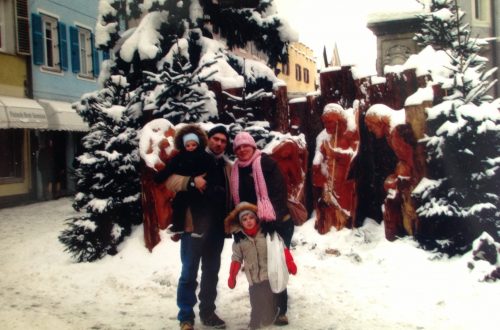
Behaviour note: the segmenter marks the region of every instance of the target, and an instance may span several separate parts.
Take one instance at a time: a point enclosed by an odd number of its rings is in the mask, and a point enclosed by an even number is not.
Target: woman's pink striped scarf
[[[247,161],[243,162],[236,160],[231,173],[231,190],[234,203],[236,205],[240,203],[239,192],[239,167],[246,167],[252,164],[252,170],[257,198],[257,214],[259,218],[264,221],[275,221],[276,217],[274,209],[268,195],[268,192],[261,165],[261,151],[256,149],[252,157],[252,158]]]

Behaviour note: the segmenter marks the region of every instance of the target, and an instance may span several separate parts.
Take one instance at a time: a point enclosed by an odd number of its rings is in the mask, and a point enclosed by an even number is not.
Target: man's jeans
[[[177,294],[177,304],[179,308],[178,319],[180,322],[185,321],[194,321],[195,316],[193,308],[197,301],[196,296],[198,270],[201,262],[201,268],[202,272],[201,276],[199,297],[200,303],[199,305],[201,318],[207,317],[215,311],[215,301],[217,294],[218,273],[220,268],[221,258],[221,254],[224,242],[224,236],[206,233],[201,237],[194,237],[188,233],[184,233],[181,237],[181,246],[180,250],[182,266],[181,274],[178,285]]]

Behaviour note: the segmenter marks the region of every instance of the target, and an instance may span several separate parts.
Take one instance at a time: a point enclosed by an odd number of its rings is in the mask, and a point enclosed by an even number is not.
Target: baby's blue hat
[[[183,143],[185,146],[187,142],[190,141],[194,141],[198,144],[200,143],[199,141],[199,137],[194,133],[188,133],[183,136]]]

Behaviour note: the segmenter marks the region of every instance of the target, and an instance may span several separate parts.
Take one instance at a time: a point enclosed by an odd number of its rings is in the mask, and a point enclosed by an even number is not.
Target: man
[[[224,126],[219,125],[211,129],[208,133],[208,141],[206,151],[213,156],[214,166],[213,172],[194,177],[187,177],[174,174],[168,178],[166,184],[167,188],[175,192],[196,189],[202,192],[206,198],[203,204],[203,213],[199,214],[190,209],[186,210],[187,226],[193,229],[185,231],[181,236],[181,256],[182,268],[177,291],[177,304],[179,308],[178,318],[181,330],[193,330],[195,316],[193,308],[197,301],[196,294],[198,269],[201,261],[201,275],[199,297],[199,314],[202,324],[222,330],[226,327],[225,323],[215,312],[215,301],[217,294],[216,289],[221,260],[221,254],[225,238],[223,222],[231,207],[229,185],[230,165],[224,155],[230,137]]]

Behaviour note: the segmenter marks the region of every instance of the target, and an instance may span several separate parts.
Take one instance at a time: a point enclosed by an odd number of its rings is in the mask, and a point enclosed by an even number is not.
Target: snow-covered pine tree
[[[265,120],[266,115],[262,107],[263,103],[263,99],[274,99],[275,95],[272,92],[275,88],[283,83],[274,74],[271,68],[264,66],[260,63],[254,60],[240,58],[231,54],[227,54],[228,62],[244,79],[240,95],[235,95],[231,94],[226,91],[222,92],[227,96],[227,102],[232,104],[232,110],[224,113],[225,116],[230,117],[233,122],[229,127],[232,138],[239,132],[243,130],[248,131],[255,140],[260,149],[265,146],[272,140],[270,123]]]
[[[256,113],[260,111],[261,102],[262,98],[268,94],[262,89],[260,89],[255,92],[247,93],[244,87],[241,97],[224,92],[228,98],[228,102],[232,104],[232,110],[227,112],[227,115],[233,117],[234,123],[230,125],[229,129],[230,133],[233,138],[240,131],[244,130],[250,133],[256,142],[256,143],[259,148],[263,148],[270,140],[270,124],[266,121],[256,121],[254,115]]]
[[[227,56],[217,59],[218,55],[225,54],[224,48],[243,47],[250,42],[268,56],[268,63],[287,62],[287,43],[296,40],[296,35],[273,11],[272,0],[255,0],[255,6],[248,8],[221,5],[211,0],[100,0],[96,31],[96,46],[103,51],[108,51],[113,59],[108,70],[113,73],[100,91],[82,97],[80,112],[91,128],[84,140],[85,153],[77,159],[76,169],[79,181],[74,208],[87,212],[69,222],[70,227],[61,234],[60,239],[78,261],[91,261],[116,252],[116,246],[130,230],[130,224],[140,221],[141,209],[137,199],[140,193],[139,176],[137,172],[138,156],[137,140],[134,135],[140,127],[138,123],[146,120],[142,114],[146,106],[156,105],[158,111],[153,116],[166,118],[177,116],[169,112],[184,107],[184,116],[178,116],[178,121],[202,121],[215,120],[212,109],[216,109],[213,98],[200,77],[208,78],[213,71],[209,64],[216,59],[219,78],[214,76],[214,81],[233,80],[237,75]],[[167,66],[169,54],[175,54],[172,50],[185,42],[187,46],[182,53],[182,60]],[[125,97],[117,97],[119,89],[112,78],[118,75],[127,82]],[[213,39],[215,33],[227,41],[226,45]],[[169,100],[168,106],[161,108],[161,99]],[[180,74],[182,79],[178,80],[175,74]],[[174,89],[180,93],[173,97]],[[125,169],[131,172],[123,175]],[[128,99],[129,94],[135,101]],[[121,167],[128,162],[129,166]]]
[[[472,243],[484,230],[498,241],[500,236],[500,103],[484,103],[480,106],[458,100],[448,100],[427,110],[429,129],[429,135],[422,140],[426,145],[428,166],[428,177],[422,179],[413,192],[417,199],[417,213],[422,225],[417,239],[424,247],[435,248],[450,255],[461,254],[470,249]]]
[[[217,115],[216,110],[215,94],[209,90],[207,83],[211,76],[216,73],[216,69],[210,71],[209,67],[216,63],[215,59],[211,61],[201,64],[196,70],[192,71],[192,65],[187,58],[181,54],[181,48],[177,44],[166,57],[163,65],[164,69],[159,73],[146,72],[146,81],[144,85],[144,90],[155,89],[150,93],[146,93],[145,110],[152,109],[154,118],[165,118],[175,125],[182,122],[204,122],[216,119]],[[177,43],[187,41],[183,39]]]
[[[138,124],[137,117],[132,112],[133,107],[126,107],[119,104],[126,104],[128,100],[127,91],[128,85],[124,76],[114,75],[107,80],[103,89],[98,92],[90,93],[83,96],[76,109],[89,125],[90,131],[82,140],[84,152],[75,159],[75,174],[77,181],[77,192],[73,205],[75,210],[82,214],[67,220],[68,227],[60,234],[59,239],[78,262],[96,260],[107,254],[115,254],[117,246],[131,231],[133,225],[139,224],[142,220],[141,215],[139,176],[139,158],[137,146],[137,134]]]
[[[212,39],[216,33],[224,40],[228,48],[244,47],[251,42],[267,56],[269,65],[273,67],[279,62],[284,63],[288,61],[287,47],[289,42],[296,40],[296,34],[275,12],[272,0],[255,0],[256,6],[249,8],[237,8],[220,4],[211,0],[151,0],[147,1],[127,0],[101,0],[96,28],[96,44],[100,49],[114,53],[117,65],[122,69],[133,90],[144,82],[143,71],[158,73],[164,69],[157,64],[182,37],[189,41],[189,59],[192,71],[198,67],[202,46],[198,41],[200,35]],[[138,26],[127,29],[129,20],[141,18]]]
[[[421,19],[421,32],[416,33],[414,39],[422,46],[431,45],[434,49],[446,51],[452,60],[450,69],[453,71],[454,83],[452,88],[447,91],[448,95],[448,99],[455,98],[463,99],[465,103],[471,102],[477,105],[484,101],[491,101],[492,97],[487,94],[496,81],[488,81],[496,71],[496,67],[486,71],[487,58],[479,54],[487,43],[484,39],[472,37],[470,27],[468,23],[463,23],[466,14],[457,6],[456,0],[431,0],[429,8],[430,12],[426,14],[418,15]]]
[[[273,0],[263,0],[245,1],[257,4],[252,8],[238,8],[233,5],[222,6],[211,0],[199,0],[200,5],[203,7],[205,14],[209,17],[215,31],[220,33],[221,37],[225,39],[228,47],[232,49],[239,47],[244,48],[248,42],[253,42],[257,49],[264,53],[268,58],[268,63],[271,67],[275,67],[277,63],[288,63],[287,45],[289,41],[294,39],[293,33],[284,21],[274,14]],[[235,4],[241,1],[233,1]]]
[[[233,105],[231,111],[236,112],[231,114],[233,117],[235,122],[239,124],[244,128],[256,120],[254,114],[259,110],[260,106],[260,102],[266,93],[262,88],[257,91],[252,93],[247,93],[246,89],[243,89],[241,96],[233,95],[227,92],[223,92],[228,98],[228,102]],[[239,116],[236,116],[235,113],[239,113]]]
[[[196,105],[195,99],[206,97],[211,92],[206,88],[197,91],[198,96],[193,96],[193,87],[202,85],[201,81],[233,78],[227,75],[241,74],[238,67],[238,56],[228,54],[225,48],[245,47],[249,42],[267,56],[267,63],[273,67],[277,62],[286,63],[288,59],[288,42],[296,40],[296,33],[276,13],[272,0],[257,0],[244,2],[250,7],[241,7],[241,1],[230,1],[218,2],[210,0],[153,0],[145,1],[101,0],[96,28],[96,44],[102,51],[109,51],[114,55],[116,66],[128,80],[131,91],[141,95],[141,99],[149,106],[153,103],[158,107],[160,103],[176,95],[177,100],[184,98],[182,104]],[[168,118],[168,110],[174,111],[174,102],[156,109],[154,116]],[[199,115],[200,106],[198,110],[192,109],[189,121],[206,121],[208,117]],[[265,80],[257,81],[265,86],[266,91],[270,91],[273,83]],[[123,31],[130,19],[135,19],[137,26]],[[217,56],[224,55],[216,61],[225,63],[208,68]],[[217,71],[219,76],[210,78],[208,72]],[[156,85],[163,85],[163,91],[158,93]],[[215,35],[224,42],[213,40]],[[151,100],[156,95],[159,100]],[[176,60],[171,59],[175,54]]]
[[[432,0],[428,5],[428,13],[416,15],[421,19],[421,32],[415,33],[414,40],[423,47],[430,45],[437,50],[444,49],[449,49],[451,44],[457,41],[457,37],[460,33],[461,38],[466,37],[465,30],[457,28],[465,14],[455,6],[454,0]],[[428,1],[416,0],[426,6]]]
[[[500,234],[500,100],[491,101],[491,97],[487,93],[488,89],[496,83],[487,81],[495,69],[485,71],[485,64],[487,60],[479,55],[483,43],[477,39],[470,38],[470,28],[460,22],[465,14],[458,8],[453,0],[432,0],[430,14],[424,17],[423,29],[416,39],[425,44],[429,44],[447,52],[451,59],[453,84],[447,91],[445,101],[427,110],[427,136],[420,141],[426,145],[428,169],[427,177],[422,179],[413,192],[418,204],[417,214],[422,224],[416,238],[426,248],[435,248],[450,255],[461,254],[470,249],[472,243],[484,230],[498,241]]]

